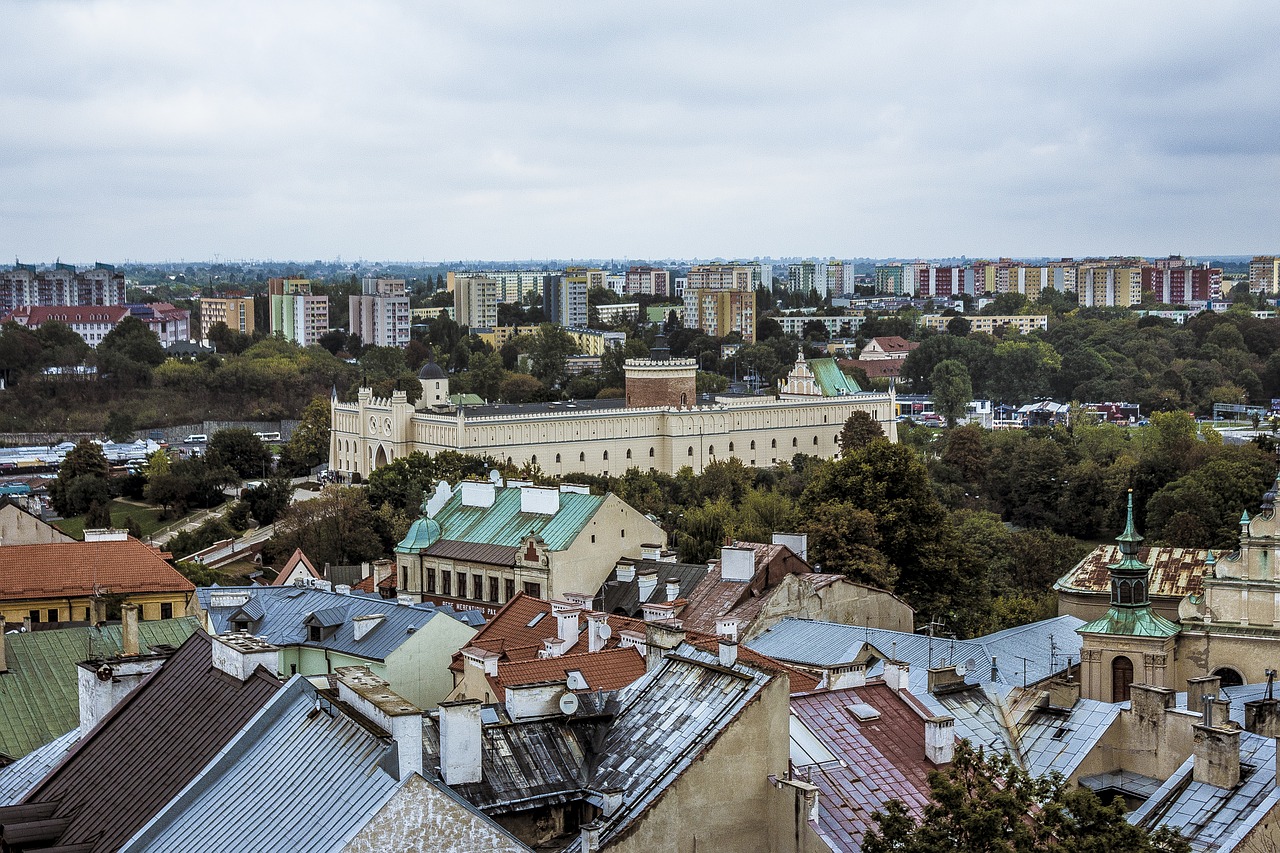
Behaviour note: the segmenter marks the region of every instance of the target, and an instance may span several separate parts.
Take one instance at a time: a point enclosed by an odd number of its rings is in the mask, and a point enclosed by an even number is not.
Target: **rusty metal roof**
[[[1138,549],[1138,559],[1150,566],[1149,596],[1180,599],[1190,594],[1199,594],[1202,589],[1202,579],[1209,571],[1207,550],[1165,547],[1151,547]],[[1122,556],[1117,545],[1104,545],[1096,548],[1054,584],[1054,589],[1059,591],[1086,594],[1110,595],[1110,575],[1107,567],[1118,562]]]

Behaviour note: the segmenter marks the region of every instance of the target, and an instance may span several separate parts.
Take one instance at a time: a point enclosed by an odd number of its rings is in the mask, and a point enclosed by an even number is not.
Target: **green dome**
[[[441,538],[442,532],[440,525],[434,519],[422,517],[412,523],[406,536],[395,548],[396,553],[419,553],[429,547]]]

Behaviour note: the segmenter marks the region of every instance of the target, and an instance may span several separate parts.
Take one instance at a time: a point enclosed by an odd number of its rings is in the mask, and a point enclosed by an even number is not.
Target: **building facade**
[[[691,284],[683,294],[684,310],[683,324],[687,328],[696,328],[713,337],[724,337],[733,331],[741,334],[743,343],[754,343],[756,339],[756,299],[754,290],[735,290],[695,287]]]
[[[312,294],[311,281],[305,279],[285,278],[272,278],[268,282],[271,330],[304,347],[318,344],[320,336],[328,330],[329,322],[328,296]]]
[[[486,275],[456,275],[452,271],[449,275],[454,295],[454,319],[461,326],[468,328],[494,328],[497,324],[497,312],[499,285],[496,280]]]
[[[362,280],[362,294],[349,296],[350,333],[359,335],[362,342],[367,345],[402,348],[407,347],[410,339],[410,302],[404,279],[391,279],[366,276]]]
[[[645,266],[631,266],[626,273],[623,294],[641,294],[653,296],[665,296],[672,295],[670,270]]]
[[[1272,256],[1255,256],[1251,261],[1249,267],[1249,284],[1252,292],[1273,295],[1280,291],[1280,257]]]
[[[79,271],[72,265],[58,263],[49,269],[41,269],[33,265],[18,263],[13,269],[0,271],[0,314],[22,307],[61,306],[115,306],[125,304],[126,277],[112,266],[99,263],[90,269]]]
[[[210,328],[217,323],[222,322],[232,331],[249,336],[253,335],[255,327],[254,300],[253,296],[223,296],[219,297],[201,297],[200,302],[200,340],[207,341]]]
[[[604,286],[591,284],[595,271],[581,270],[583,271],[567,271],[563,274],[548,274],[544,279],[542,289],[542,305],[544,313],[549,321],[562,327],[582,328],[588,326],[588,292],[591,286]]]
[[[750,466],[767,467],[800,453],[830,457],[839,454],[838,436],[845,422],[854,411],[867,411],[895,441],[894,392],[862,392],[851,380],[833,381],[834,374],[824,373],[803,389],[785,382],[778,396],[698,398],[695,391],[696,362],[691,359],[630,359],[626,365],[627,399],[477,406],[450,410],[424,406],[420,411],[400,392],[389,399],[375,398],[369,389],[360,389],[355,403],[332,402],[330,469],[366,478],[371,471],[415,451],[435,453],[445,450],[491,456],[518,466],[535,465],[550,476],[574,472],[619,474],[633,467],[675,474],[686,465],[699,473],[711,462],[735,458]],[[431,399],[442,391],[424,389],[424,399]],[[796,370],[808,371],[802,359]]]

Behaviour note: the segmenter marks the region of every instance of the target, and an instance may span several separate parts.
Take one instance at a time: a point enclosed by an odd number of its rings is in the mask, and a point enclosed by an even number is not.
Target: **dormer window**
[[[309,633],[308,640],[314,642],[320,642],[323,638],[323,628],[318,625],[309,625]]]

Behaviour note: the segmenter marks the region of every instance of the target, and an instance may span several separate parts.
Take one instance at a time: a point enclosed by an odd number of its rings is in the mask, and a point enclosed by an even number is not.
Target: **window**
[[[777,448],[777,442],[774,438],[771,442],[771,446],[774,450],[775,449]]]
[[[539,583],[529,582],[524,582],[523,587],[524,594],[534,597],[541,598],[541,586]]]
[[[462,572],[456,572],[456,593],[457,597],[464,598],[468,597],[467,594],[467,575]]]
[[[40,622],[40,611],[37,609],[33,610],[30,610],[28,616],[29,619],[32,624],[36,624]]]
[[[691,445],[688,449],[687,454],[690,457],[694,456],[693,455],[693,449]]]
[[[556,464],[560,464],[561,462],[561,454],[556,454],[555,460]]]
[[[489,577],[489,601],[495,603],[499,602],[499,597],[500,579],[496,577]]]
[[[51,623],[59,622],[59,611],[55,608],[47,609],[47,621]]]
[[[735,449],[734,444],[733,442],[730,442],[728,446],[728,451],[729,453],[733,453]]]
[[[533,465],[537,465],[537,458],[536,454],[531,456],[531,464]]]
[[[442,571],[441,576],[441,593],[445,596],[451,596],[451,582],[452,576],[450,572],[446,571]]]
[[[238,632],[248,632],[250,629],[250,624],[248,621],[240,620],[235,620],[232,624],[233,631]]]
[[[798,447],[798,439],[794,437],[793,438],[792,443],[794,448]]]
[[[655,456],[655,448],[651,447],[649,450],[649,458],[654,458]]]
[[[317,625],[311,625],[309,628],[309,640],[313,642],[318,642],[322,640],[322,628]]]
[[[297,664],[290,664],[290,672],[291,676],[297,674]]]
[[[813,438],[813,444],[814,446],[818,446],[818,442],[819,442],[818,436],[815,435]]]
[[[754,440],[752,440],[749,445],[749,449],[753,451],[756,449],[756,445]]]
[[[505,600],[508,601],[514,597],[515,593],[515,581],[512,579],[505,579]]]
[[[625,457],[628,461],[632,459],[632,453],[631,449],[627,449]]]
[[[620,532],[620,538],[625,538],[625,529],[621,529]]]
[[[602,457],[603,461],[608,461],[609,455],[608,457],[608,452],[607,450],[603,452],[603,456]]]
[[[1133,681],[1133,665],[1129,658],[1119,655],[1112,660],[1112,702],[1123,702],[1130,700],[1130,686]]]
[[[708,449],[708,453],[713,456],[715,455],[714,446],[715,445],[711,445]]]
[[[92,622],[92,613],[91,608],[87,607],[85,609],[85,614],[84,621],[88,622]]]
[[[433,594],[436,592],[436,573],[434,568],[426,571],[426,592]]]
[[[583,453],[580,453],[580,462],[585,462],[585,452],[581,452]]]
[[[480,575],[472,575],[471,597],[477,600],[484,600],[484,578]]]

